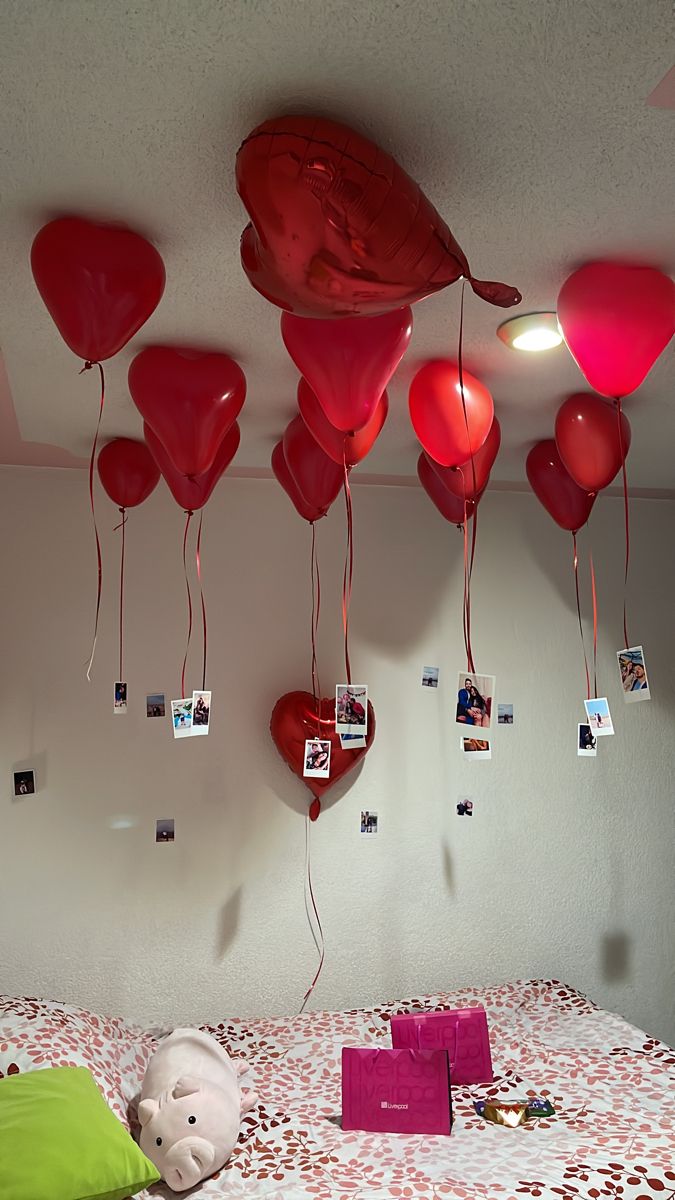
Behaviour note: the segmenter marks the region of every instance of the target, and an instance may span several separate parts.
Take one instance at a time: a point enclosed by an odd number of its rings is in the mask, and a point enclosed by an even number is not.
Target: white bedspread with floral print
[[[217,1026],[203,1026],[235,1056],[244,1055],[251,1068],[247,1081],[260,1095],[259,1107],[244,1119],[239,1143],[225,1169],[190,1193],[191,1200],[239,1200],[493,1200],[576,1200],[671,1200],[675,1195],[675,1052],[557,981],[527,981],[485,989],[466,989],[345,1013],[309,1013],[300,1017],[229,1020]],[[342,1132],[340,1122],[340,1056],[342,1045],[389,1045],[389,1014],[411,1008],[455,1007],[482,1002],[488,1012],[495,1078],[491,1086],[453,1089],[454,1127],[449,1138]],[[74,1007],[30,999],[0,999],[0,1076],[52,1065],[88,1066],[116,1114],[134,1129],[133,1108],[147,1062],[157,1043],[152,1033]],[[488,1124],[475,1115],[472,1100],[486,1098],[516,1099],[530,1095],[550,1098],[556,1115],[513,1130]],[[172,1199],[176,1195],[160,1184],[142,1196]]]

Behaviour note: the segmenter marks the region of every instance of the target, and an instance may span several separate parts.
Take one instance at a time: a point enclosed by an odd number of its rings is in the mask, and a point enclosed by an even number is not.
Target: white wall
[[[315,885],[327,942],[326,966],[315,996],[315,1007],[344,1007],[457,985],[532,976],[561,977],[665,1039],[675,1042],[673,723],[674,707],[672,502],[634,501],[630,637],[645,644],[654,701],[631,707],[622,702],[613,652],[621,642],[622,513],[619,500],[600,500],[593,518],[600,598],[600,690],[610,696],[618,735],[601,743],[596,760],[576,758],[576,732],[584,695],[568,541],[529,495],[492,493],[483,500],[474,588],[474,646],[479,670],[497,674],[499,697],[515,704],[516,724],[496,731],[491,763],[461,762],[452,720],[454,675],[464,665],[460,623],[461,537],[438,516],[418,488],[355,487],[356,553],[352,651],[354,677],[369,683],[378,721],[377,739],[361,773],[312,829]],[[212,1019],[226,1014],[297,1010],[317,962],[302,903],[305,791],[279,758],[267,732],[271,709],[280,693],[309,683],[309,533],[272,480],[225,480],[206,511],[204,558],[208,592],[213,721],[207,740],[173,742],[169,721],[145,719],[145,692],[177,695],[186,621],[179,553],[183,518],[164,489],[128,519],[127,674],[131,706],[127,717],[112,714],[112,685],[117,673],[115,512],[102,496],[98,511],[105,530],[105,596],[94,682],[84,679],[93,614],[95,571],[84,474],[7,468],[0,471],[2,772],[0,803],[0,992],[47,995],[148,1021]],[[340,504],[319,529],[324,604],[320,642],[324,694],[342,677],[339,593],[344,537]],[[11,772],[34,765],[38,794],[16,801],[11,794]],[[379,811],[382,831],[371,841],[358,834],[360,808]],[[175,844],[155,845],[154,820],[175,817]],[[441,688],[422,691],[419,679],[423,664],[441,666]],[[456,797],[465,789],[477,799],[472,820],[455,816]],[[120,814],[137,821],[128,830],[110,828]],[[188,685],[198,686],[199,638]]]

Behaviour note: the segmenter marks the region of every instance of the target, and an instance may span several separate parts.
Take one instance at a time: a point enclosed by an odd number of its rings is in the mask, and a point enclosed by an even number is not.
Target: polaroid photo
[[[192,698],[193,703],[192,714],[192,736],[199,736],[208,735],[209,731],[210,712],[211,704],[211,691],[195,691]]]
[[[484,760],[491,759],[491,747],[489,741],[470,738],[461,737],[460,740],[460,748],[463,753],[475,760]]]
[[[456,808],[456,812],[458,816],[473,816],[474,806],[474,802],[472,798],[467,796],[459,796]]]
[[[589,724],[580,724],[578,726],[578,743],[577,752],[578,756],[593,757],[597,756],[597,740]]]
[[[164,694],[151,694],[146,696],[146,718],[164,717],[166,712],[165,703],[165,698]]]
[[[114,685],[114,714],[127,714],[127,686],[126,682],[121,682],[117,681]]]
[[[509,703],[499,703],[497,706],[497,719],[499,725],[513,725],[514,717],[514,711],[513,704]]]
[[[305,740],[305,747],[303,777],[310,778],[329,778],[330,772],[331,742],[326,740],[317,739]]]
[[[476,674],[468,672],[458,672],[458,678],[456,712],[455,724],[461,730],[479,728],[485,731],[490,730],[495,708],[495,677]]]
[[[624,701],[628,703],[651,699],[651,698],[642,645],[631,648],[617,651],[617,658],[623,692]]]
[[[432,688],[437,688],[439,681],[439,667],[430,667],[424,666],[423,669],[421,683],[423,687]]]
[[[33,794],[36,792],[35,772],[32,770],[26,770],[13,773],[14,793],[15,797]]]
[[[335,710],[336,716],[336,730],[338,734],[352,733],[366,736],[367,730],[368,691],[366,685],[337,685]]]
[[[593,699],[584,701],[584,705],[591,730],[596,737],[614,735],[614,730],[607,698],[595,698]]]
[[[370,811],[361,812],[360,828],[361,834],[370,835],[378,833],[378,813]]]
[[[341,748],[345,750],[354,750],[366,747],[367,743],[366,737],[359,734],[340,734],[340,738]]]
[[[156,843],[174,842],[175,838],[175,823],[174,819],[160,819],[156,821]]]
[[[184,738],[192,735],[192,715],[193,701],[191,697],[171,701],[171,705],[173,732],[174,738]]]

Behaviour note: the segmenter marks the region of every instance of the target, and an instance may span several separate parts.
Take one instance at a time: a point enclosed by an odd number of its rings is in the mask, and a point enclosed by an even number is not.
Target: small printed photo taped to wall
[[[35,771],[31,770],[24,770],[13,773],[14,796],[17,797],[34,794],[36,791]]]
[[[336,686],[336,730],[337,734],[352,733],[367,736],[368,689],[366,685],[345,685]]]
[[[364,835],[372,835],[378,833],[378,813],[371,811],[361,811],[360,832]]]
[[[156,843],[174,842],[175,838],[175,819],[158,819],[156,822]]]
[[[174,738],[182,738],[191,736],[192,730],[192,713],[193,701],[191,697],[171,701],[172,722]]]
[[[498,703],[497,708],[497,719],[499,725],[513,725],[514,721],[514,707],[512,703]]]
[[[584,701],[584,705],[589,725],[593,733],[597,737],[614,735],[614,730],[607,698],[592,698],[594,699]]]
[[[474,810],[474,801],[472,797],[466,796],[459,796],[456,806],[456,812],[458,816],[473,816]]]
[[[211,691],[197,691],[193,693],[192,724],[192,736],[203,736],[209,734],[209,728],[211,704]]]
[[[127,686],[126,682],[116,681],[114,685],[114,714],[127,714]]]
[[[577,752],[578,756],[593,757],[597,756],[597,740],[589,724],[580,724],[578,726],[578,743]]]
[[[157,694],[150,694],[146,696],[146,714],[147,718],[164,717],[166,712],[165,699],[165,694],[155,693]]]
[[[462,737],[460,740],[460,748],[465,755],[473,760],[486,760],[491,759],[491,747],[489,741],[475,738],[466,738]]]
[[[628,703],[651,699],[650,691],[642,645],[631,648],[617,651],[617,657],[624,699]]]
[[[303,777],[310,778],[329,778],[330,772],[331,742],[329,740],[311,739],[305,741],[305,748]]]
[[[475,729],[490,730],[494,715],[495,695],[495,677],[466,672],[458,672],[458,679],[455,723],[460,730]]]
[[[423,687],[437,689],[439,682],[439,668],[431,666],[432,667],[424,666],[423,669],[421,683]]]

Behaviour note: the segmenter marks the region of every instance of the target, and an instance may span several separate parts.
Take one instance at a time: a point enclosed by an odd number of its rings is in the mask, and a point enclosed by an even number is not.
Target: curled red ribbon
[[[94,630],[92,646],[86,672],[87,680],[91,683],[91,673],[96,649],[102,590],[102,559],[101,548],[95,513],[94,488],[94,470],[96,458],[96,453],[105,400],[105,380],[103,366],[98,362],[86,361],[79,374],[81,374],[95,366],[99,370],[100,382],[100,392],[99,413],[92,446],[89,465],[89,485],[90,505],[94,530],[97,558],[97,595]]]

